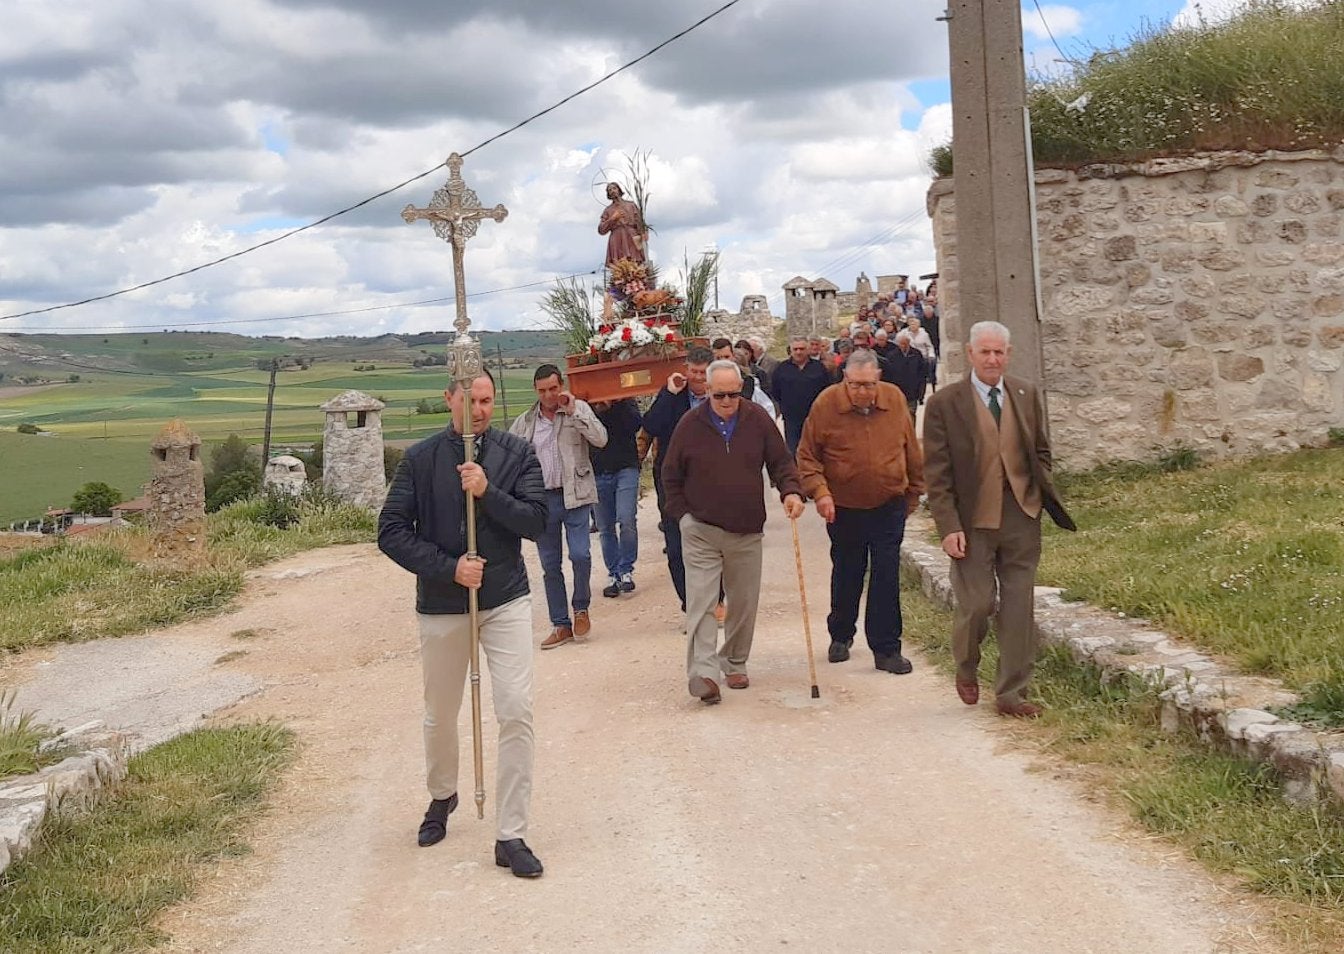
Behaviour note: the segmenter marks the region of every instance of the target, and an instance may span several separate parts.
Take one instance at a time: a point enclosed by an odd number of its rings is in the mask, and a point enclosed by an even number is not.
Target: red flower
[[[654,327],[655,321],[651,319],[645,319],[644,323],[645,327],[650,329]]]
[[[613,330],[613,326],[609,324],[605,324],[599,327],[599,332],[604,335],[609,334]]]
[[[591,345],[589,350],[590,354],[598,354],[598,347],[595,345]]]
[[[621,337],[623,341],[630,341],[632,337],[632,330],[629,326],[623,329]]]

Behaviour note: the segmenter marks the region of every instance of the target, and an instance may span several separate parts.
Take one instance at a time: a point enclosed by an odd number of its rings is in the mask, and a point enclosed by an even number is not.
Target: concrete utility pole
[[[277,373],[279,368],[280,358],[272,358],[269,368],[269,382],[265,417],[261,469],[264,477],[269,459],[269,455],[271,443],[273,407]]]
[[[1012,373],[1036,382],[1042,381],[1042,357],[1038,307],[1032,177],[1019,0],[950,0],[948,9],[953,120],[954,176],[958,260],[957,279],[961,339],[976,320],[995,319],[1007,326],[1012,336]]]

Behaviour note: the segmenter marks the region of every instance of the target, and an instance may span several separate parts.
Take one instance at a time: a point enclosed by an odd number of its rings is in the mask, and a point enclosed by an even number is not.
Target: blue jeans
[[[637,504],[640,472],[638,468],[626,468],[613,473],[596,473],[598,498],[596,517],[604,562],[609,575],[613,578],[632,573],[638,554]]]
[[[864,626],[868,644],[876,657],[901,653],[903,624],[900,600],[899,563],[906,516],[904,498],[898,498],[874,509],[836,508],[836,521],[827,527],[831,542],[832,575],[831,582],[831,611],[826,622],[832,641],[852,643],[857,627],[859,604],[867,577],[868,590]]]
[[[562,529],[574,575],[573,609],[588,610],[591,600],[590,578],[591,574],[590,530],[591,506],[585,505],[572,509],[565,509],[563,490],[547,490],[548,518],[545,530],[537,538],[538,551],[543,570],[544,585],[551,624],[555,626],[572,626],[562,562]]]

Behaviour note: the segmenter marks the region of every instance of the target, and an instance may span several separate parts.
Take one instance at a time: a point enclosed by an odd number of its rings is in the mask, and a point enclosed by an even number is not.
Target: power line
[[[351,205],[275,237],[204,263],[155,279],[81,300],[0,316],[1,320],[32,316],[106,300],[157,285],[213,267],[275,244],[356,210],[433,174],[446,166],[446,161]],[[707,23],[737,4],[742,0],[728,0],[719,7],[686,28],[661,42],[644,53],[611,71],[593,82],[508,128],[484,140],[460,154],[465,157],[505,137],[601,85],[653,55]]]
[[[343,316],[406,307],[416,307],[455,302],[456,295],[437,298],[348,309],[265,318],[208,320],[204,321],[173,323],[173,328],[270,323],[279,323],[316,318]],[[164,328],[163,322],[152,324],[134,325],[66,326],[59,329],[27,328],[9,329],[17,333],[35,333],[62,334],[72,331],[97,331],[142,330]],[[539,280],[517,285],[468,293],[466,298],[474,298],[533,288],[559,281],[599,274],[599,270],[592,270],[550,279]]]
[[[1039,0],[1033,0],[1033,3],[1049,38],[1062,59],[1067,62],[1071,62],[1070,58],[1063,51],[1055,37],[1047,20],[1044,13]]]

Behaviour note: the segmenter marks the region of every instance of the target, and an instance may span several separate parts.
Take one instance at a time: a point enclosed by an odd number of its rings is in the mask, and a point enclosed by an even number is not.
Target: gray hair
[[[707,379],[711,378],[714,372],[721,370],[731,370],[736,376],[740,383],[744,380],[741,368],[735,361],[723,359],[717,359],[708,365],[706,376]]]
[[[874,338],[881,340],[887,340],[889,336],[888,332],[884,329],[878,329],[874,334]]]
[[[908,343],[913,341],[913,337],[908,330],[903,329],[897,333],[896,338],[897,344],[903,340]]]
[[[820,335],[815,335],[811,337],[810,341],[828,346],[831,344],[830,340],[824,336]]]
[[[994,334],[1002,337],[1005,347],[1011,343],[1011,335],[1009,329],[999,322],[990,320],[975,322],[969,329],[967,341],[970,346],[974,346],[977,338],[985,334]]]
[[[809,344],[809,338],[804,335],[795,335],[790,338],[789,341],[790,346],[795,343],[801,342],[805,344]],[[817,338],[812,340],[818,340]]]
[[[766,349],[766,345],[763,339],[759,336],[752,336],[746,339],[753,348],[758,348],[765,352]]]
[[[845,370],[847,378],[850,371],[855,369],[868,368],[876,369],[880,367],[877,355],[871,351],[860,349],[854,351],[846,361]]]

